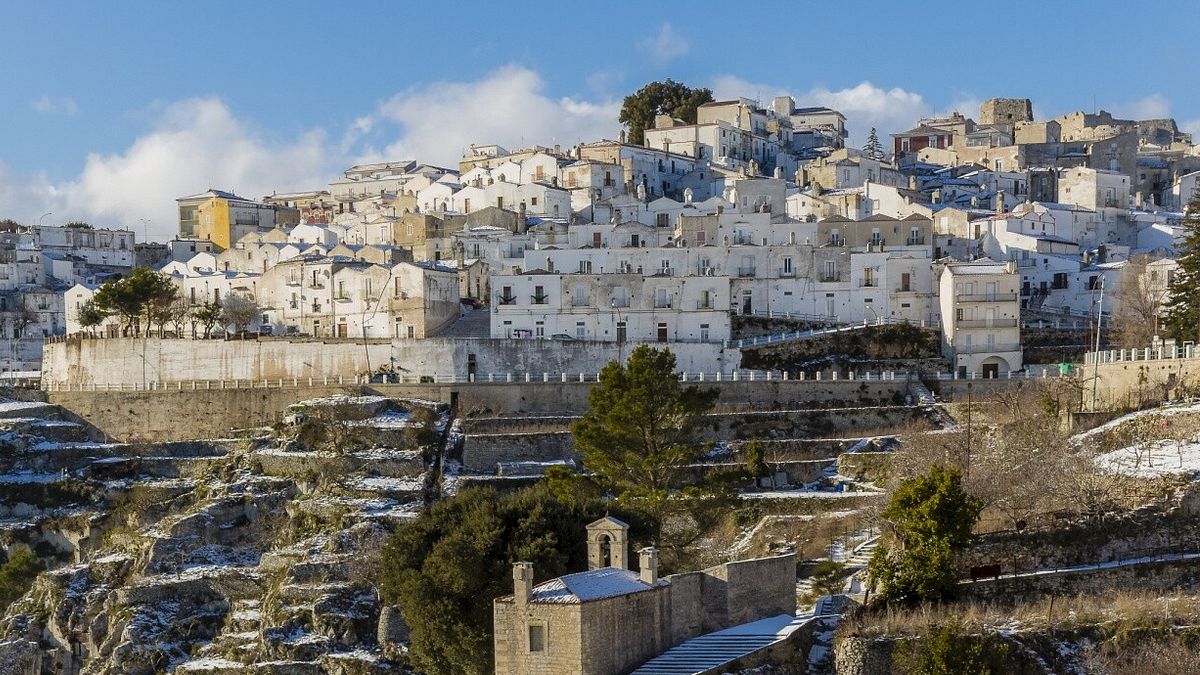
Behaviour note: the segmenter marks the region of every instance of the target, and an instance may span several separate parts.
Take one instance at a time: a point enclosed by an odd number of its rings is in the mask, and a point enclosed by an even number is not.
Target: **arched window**
[[[602,568],[611,566],[611,539],[609,535],[605,534],[601,534],[598,539],[600,551],[600,558],[599,563]]]

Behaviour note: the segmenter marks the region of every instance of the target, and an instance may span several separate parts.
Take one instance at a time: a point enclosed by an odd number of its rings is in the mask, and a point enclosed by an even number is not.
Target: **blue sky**
[[[615,134],[620,97],[650,80],[668,77],[716,89],[717,94],[769,97],[785,90],[803,102],[836,105],[847,113],[856,142],[874,125],[882,134],[908,127],[919,115],[958,109],[976,115],[978,101],[993,96],[1031,97],[1039,117],[1096,106],[1129,116],[1173,115],[1184,126],[1200,132],[1200,78],[1196,77],[1195,3],[1162,1],[1138,15],[1127,1],[930,4],[850,1],[838,4],[606,3],[263,3],[203,2],[28,3],[0,0],[6,29],[0,84],[0,217],[85,217],[98,224],[135,226],[144,217],[160,235],[170,232],[174,197],[218,186],[251,195],[315,187],[354,161],[406,157],[451,164],[469,142],[569,144]]]

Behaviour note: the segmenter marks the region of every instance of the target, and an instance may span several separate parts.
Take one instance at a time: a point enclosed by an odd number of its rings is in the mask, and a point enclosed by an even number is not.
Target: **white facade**
[[[942,344],[943,356],[950,360],[954,371],[961,377],[998,378],[1023,368],[1023,354],[1020,336],[1020,308],[1016,268],[1013,263],[998,263],[987,259],[971,262],[951,262],[941,270],[939,296],[943,339]]]

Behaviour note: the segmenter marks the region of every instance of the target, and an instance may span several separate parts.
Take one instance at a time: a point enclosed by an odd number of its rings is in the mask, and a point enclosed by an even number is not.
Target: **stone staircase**
[[[465,311],[456,321],[437,331],[430,337],[490,337],[490,310],[486,307],[479,309]]]
[[[700,636],[672,648],[633,671],[632,675],[694,675],[716,668],[784,639],[812,618],[805,616],[797,617],[781,615],[775,617]]]

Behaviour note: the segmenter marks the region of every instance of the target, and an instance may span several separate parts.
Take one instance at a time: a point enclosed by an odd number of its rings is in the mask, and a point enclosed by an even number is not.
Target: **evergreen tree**
[[[874,159],[881,159],[885,154],[877,133],[876,129],[872,127],[862,153],[868,157]]]
[[[613,360],[601,370],[599,384],[589,392],[589,410],[572,427],[575,443],[591,476],[558,476],[550,478],[555,490],[565,493],[580,491],[615,498],[616,504],[644,515],[653,532],[651,542],[661,550],[660,566],[664,569],[687,569],[695,563],[696,543],[728,514],[738,499],[733,486],[747,482],[748,474],[742,467],[697,476],[688,466],[701,462],[712,445],[702,437],[703,418],[714,406],[718,390],[682,385],[675,370],[676,361],[673,352],[643,345],[634,350],[625,365]]]
[[[1178,266],[1168,290],[1168,296],[1164,319],[1164,324],[1169,335],[1180,341],[1200,339],[1200,192],[1196,193],[1187,208],[1187,214],[1183,223],[1185,234],[1183,242],[1179,248]]]
[[[619,118],[620,122],[629,126],[628,143],[640,145],[644,142],[644,130],[653,127],[656,114],[666,114],[690,124],[696,123],[697,114],[696,110],[699,105],[713,101],[712,90],[705,88],[692,88],[668,78],[665,82],[650,82],[636,92],[624,98]]]
[[[982,502],[964,491],[959,470],[935,465],[928,473],[906,480],[895,490],[887,507],[881,514],[891,527],[891,546],[881,546],[870,561],[869,570],[870,578],[882,586],[883,597],[887,600],[908,603],[948,599],[956,595],[958,578],[954,553],[967,545],[982,508]]]

